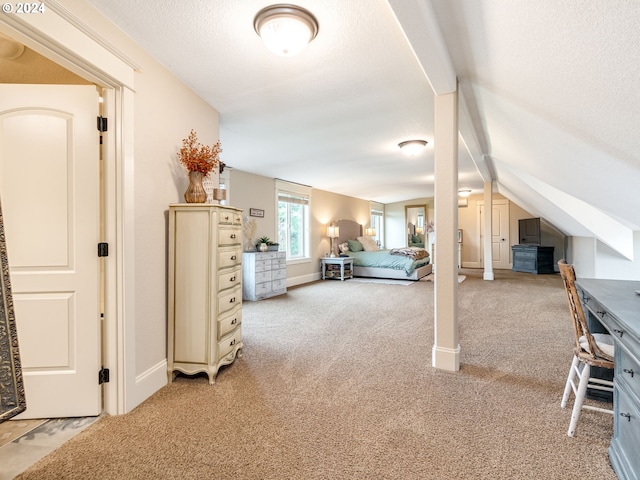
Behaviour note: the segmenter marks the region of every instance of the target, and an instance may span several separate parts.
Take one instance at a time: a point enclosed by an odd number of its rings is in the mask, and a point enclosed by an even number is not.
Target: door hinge
[[[107,130],[108,119],[106,117],[98,116],[97,119],[97,130],[100,132],[106,132]]]
[[[108,256],[108,243],[104,242],[100,242],[102,243],[98,243],[98,257],[104,257]]]
[[[102,367],[99,372],[98,379],[98,381],[99,385],[105,383],[109,383],[109,369]]]

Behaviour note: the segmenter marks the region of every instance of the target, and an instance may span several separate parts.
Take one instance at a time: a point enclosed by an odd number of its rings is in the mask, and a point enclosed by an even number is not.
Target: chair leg
[[[576,396],[572,412],[570,425],[568,431],[568,436],[573,437],[578,423],[585,398],[590,376],[590,365],[586,364],[583,364],[578,387],[576,392]]]
[[[576,370],[579,362],[578,357],[574,355],[569,373],[567,379],[561,403],[561,408],[565,408],[571,391],[574,380],[576,377]]]

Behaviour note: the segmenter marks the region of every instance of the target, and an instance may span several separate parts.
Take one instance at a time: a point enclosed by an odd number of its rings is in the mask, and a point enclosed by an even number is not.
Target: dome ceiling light
[[[423,140],[407,140],[409,141],[404,141],[398,144],[403,153],[410,156],[415,156],[421,153],[424,149],[428,142]]]
[[[259,11],[254,20],[254,29],[261,38],[268,49],[279,55],[286,56],[292,56],[301,52],[309,42],[315,38],[318,32],[318,22],[310,12],[298,6],[289,4],[276,4],[265,8]]]
[[[458,191],[458,195],[461,197],[467,197],[471,194],[471,190],[469,189],[462,189]]]

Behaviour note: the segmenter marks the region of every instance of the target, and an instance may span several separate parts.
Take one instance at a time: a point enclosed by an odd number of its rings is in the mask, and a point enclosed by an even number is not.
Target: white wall
[[[605,244],[592,237],[570,237],[569,242],[570,257],[568,261],[574,264],[577,277],[588,278],[631,280],[640,280],[640,231],[635,231],[634,236],[634,260],[631,261],[623,257]]]

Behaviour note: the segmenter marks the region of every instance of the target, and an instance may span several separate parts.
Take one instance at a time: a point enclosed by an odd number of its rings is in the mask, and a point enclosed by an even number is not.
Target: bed
[[[413,248],[371,251],[347,251],[341,253],[354,258],[353,273],[355,277],[366,277],[411,280],[419,280],[432,272],[429,254],[423,249]],[[338,245],[350,244],[354,246],[358,237],[362,237],[362,226],[353,220],[341,220],[335,223],[339,228]],[[410,256],[414,252],[421,256],[427,253],[424,258],[415,259]],[[398,254],[390,254],[394,250],[398,253],[407,253],[410,255]],[[403,249],[405,252],[397,252]]]

